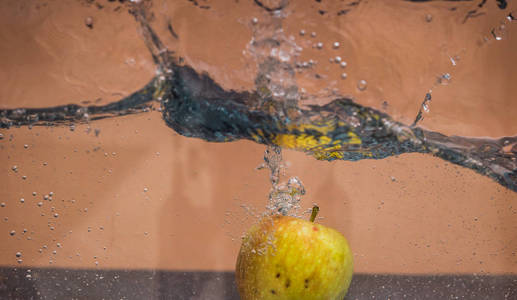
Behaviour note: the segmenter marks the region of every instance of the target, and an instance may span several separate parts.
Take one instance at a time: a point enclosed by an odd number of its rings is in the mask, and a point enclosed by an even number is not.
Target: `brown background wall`
[[[93,268],[132,268],[232,270],[242,234],[264,209],[270,187],[266,170],[257,171],[265,147],[247,141],[217,144],[182,137],[167,128],[157,112],[79,125],[73,132],[66,128],[21,128],[0,131],[0,201],[7,205],[0,208],[0,265],[16,265],[15,252],[22,252],[23,265]],[[376,161],[320,163],[302,153],[283,151],[289,165],[288,174],[300,177],[307,190],[303,205],[307,209],[314,201],[321,206],[322,223],[336,228],[350,239],[357,272],[418,273],[465,272],[514,273],[517,269],[517,196],[489,179],[427,155],[413,154]],[[511,54],[517,47],[514,24],[507,28],[503,41],[480,42],[505,16],[493,3],[487,4],[486,15],[461,24],[468,7],[463,4],[453,13],[446,4],[421,5],[372,1],[339,18],[320,18],[312,1],[295,4],[285,26],[287,32],[314,31],[328,45],[335,40],[342,41],[342,57],[347,56],[349,79],[339,80],[340,69],[327,63],[334,50],[317,51],[309,48],[301,56],[320,60],[316,70],[327,76],[324,85],[332,83],[362,104],[380,108],[383,101],[389,101],[388,112],[403,122],[411,122],[425,93],[442,73],[450,71],[454,78],[449,85],[435,88],[430,112],[422,124],[428,128],[448,134],[479,136],[515,135],[517,107],[514,103],[517,63]],[[99,104],[117,100],[144,85],[154,75],[154,67],[131,16],[107,2],[102,10],[79,2],[44,1],[3,1],[0,5],[0,108],[39,107],[99,99]],[[187,2],[156,2],[154,6],[157,16],[155,24],[161,37],[198,69],[207,71],[226,87],[239,88],[252,86],[254,65],[241,53],[251,36],[248,27],[252,15],[261,18],[261,12],[246,1],[211,3],[211,10],[202,10]],[[170,17],[181,40],[175,41],[166,33],[165,18]],[[323,83],[299,76],[308,90],[319,90]],[[369,80],[368,90],[361,92],[354,88],[358,78]],[[462,54],[459,66],[451,68],[447,55]],[[94,28],[88,30],[83,21],[92,15]],[[42,199],[47,193],[54,192],[51,202]],[[425,21],[426,13],[434,15],[431,23]],[[100,129],[99,137],[85,130]],[[304,46],[313,42],[300,39]],[[333,12],[339,7],[326,7]]]

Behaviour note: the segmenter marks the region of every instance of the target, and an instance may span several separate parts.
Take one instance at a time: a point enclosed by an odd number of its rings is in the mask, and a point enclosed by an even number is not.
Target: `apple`
[[[315,205],[310,221],[288,216],[276,215],[263,217],[260,221],[251,228],[243,239],[236,265],[236,279],[238,290],[242,300],[264,300],[275,299],[312,300],[342,300],[346,294],[352,278],[353,268],[352,255],[347,241],[341,233],[333,229],[313,222],[319,209]]]

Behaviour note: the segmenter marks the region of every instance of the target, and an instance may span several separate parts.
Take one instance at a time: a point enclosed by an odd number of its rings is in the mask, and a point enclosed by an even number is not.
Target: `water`
[[[459,19],[454,36],[469,26],[481,27],[472,40],[460,45],[449,44],[435,58],[436,69],[416,68],[407,81],[400,74],[410,69],[397,55],[393,66],[388,54],[377,70],[387,81],[380,81],[371,70],[379,53],[372,49],[367,56],[356,51],[370,45],[365,27],[338,37],[333,24],[342,8],[351,10],[338,16],[356,21],[361,14],[378,14],[379,10],[370,6],[333,7],[295,8],[332,20],[318,28],[309,22],[300,27],[299,14],[292,12],[271,15],[259,8],[237,17],[248,34],[237,35],[223,62],[214,54],[203,57],[203,46],[186,51],[194,36],[180,12],[172,13],[164,2],[155,2],[148,10],[156,12],[154,20],[137,14],[143,36],[157,64],[146,66],[141,58],[121,57],[130,68],[140,66],[158,74],[146,84],[133,84],[144,88],[127,97],[114,93],[96,102],[96,95],[88,96],[89,104],[64,99],[77,105],[11,103],[3,107],[2,124],[11,128],[2,130],[4,158],[9,173],[3,174],[9,184],[4,195],[5,235],[14,230],[16,235],[8,238],[10,263],[18,264],[12,254],[23,249],[23,265],[105,268],[231,269],[233,261],[227,250],[238,247],[238,237],[254,218],[239,210],[242,202],[262,213],[266,205],[274,211],[290,214],[293,207],[307,208],[315,201],[322,207],[322,220],[340,228],[355,246],[359,272],[406,273],[505,272],[514,267],[512,235],[515,193],[496,185],[468,170],[473,169],[512,189],[516,138],[484,138],[488,136],[515,135],[509,122],[508,133],[494,125],[494,117],[477,118],[476,98],[469,99],[474,108],[451,114],[459,120],[443,122],[443,104],[452,108],[461,101],[448,101],[447,92],[456,92],[472,62],[468,55],[501,48],[496,44],[511,41],[512,29],[508,23],[500,41],[489,34],[509,13],[496,7],[482,12],[495,15],[501,10],[501,18],[487,26],[483,16],[471,17],[461,26],[467,7],[459,3],[457,12],[444,12],[431,5],[411,3],[422,10],[410,16],[438,31],[443,21]],[[298,150],[321,160],[346,160],[325,163],[283,149],[283,159],[269,159],[271,173],[280,172],[268,181],[266,172],[251,173],[261,159],[264,147],[242,142],[217,145],[175,136],[173,132],[203,140],[223,142],[242,139],[270,146]],[[213,4],[209,10],[187,2],[175,8],[206,18],[205,30],[214,30],[209,24],[226,21],[209,13],[226,11]],[[103,27],[103,18],[94,7],[85,14],[93,16],[93,28],[81,23],[90,34]],[[472,113],[476,122],[487,126],[470,135],[462,118]],[[223,210],[234,209],[236,217],[225,227],[228,233],[221,234]],[[396,97],[414,99],[404,113]],[[22,197],[39,211],[34,213],[17,201]],[[294,161],[282,176],[282,161]],[[406,55],[408,65],[417,66],[414,56]],[[419,108],[424,116],[411,127]],[[117,6],[108,3],[101,12],[113,11]],[[65,70],[71,86],[76,75]],[[42,245],[48,245],[48,253],[38,256]],[[492,107],[503,97],[493,93]],[[199,40],[212,40],[199,29]],[[232,73],[242,62],[245,73]],[[401,3],[387,9],[409,9]],[[460,136],[475,135],[481,138],[454,137],[455,129]],[[408,94],[407,86],[414,86],[414,97]],[[402,44],[396,48],[403,52],[410,46]],[[132,76],[113,76],[121,82]],[[362,90],[358,84],[363,79],[367,83]],[[396,87],[400,94],[390,91],[391,84]],[[119,19],[127,13],[114,12]],[[50,201],[50,189],[57,193]],[[196,239],[209,241],[199,245]],[[21,176],[28,176],[23,186]],[[444,159],[435,161],[432,154]],[[396,253],[407,253],[399,259]]]
[[[291,177],[286,180],[282,180],[286,173],[286,167],[282,159],[281,147],[276,146],[269,146],[264,153],[264,164],[260,165],[258,169],[269,168],[270,174],[271,190],[269,194],[269,202],[266,207],[270,214],[273,215],[280,214],[286,216],[300,216],[299,211],[301,207],[300,204],[301,198],[306,192],[301,180],[295,176]]]
[[[517,165],[515,152],[503,152],[503,143],[517,144],[517,137],[507,137],[499,139],[475,139],[447,136],[415,127],[422,116],[422,111],[429,112],[430,93],[426,94],[422,107],[411,127],[395,121],[385,113],[354,103],[351,99],[343,96],[326,105],[303,110],[298,107],[299,95],[293,66],[289,61],[299,55],[301,49],[293,40],[286,37],[282,27],[282,21],[285,16],[282,10],[270,12],[265,23],[253,22],[253,37],[247,50],[257,63],[256,92],[238,92],[225,90],[205,74],[199,74],[189,66],[181,64],[180,59],[167,50],[148,22],[144,3],[133,7],[133,13],[141,24],[146,42],[161,73],[145,87],[127,98],[105,106],[84,106],[72,105],[40,109],[13,109],[1,111],[3,127],[92,121],[97,119],[146,111],[150,108],[149,102],[159,100],[166,124],[182,135],[220,142],[244,138],[263,143],[310,152],[318,159],[340,159],[355,160],[369,158],[377,159],[409,152],[430,153],[488,176],[505,186],[517,191]],[[448,72],[438,78],[437,84],[447,84],[452,77]],[[356,86],[359,91],[365,91],[368,83],[362,78]],[[333,60],[340,62],[342,58],[338,56]]]

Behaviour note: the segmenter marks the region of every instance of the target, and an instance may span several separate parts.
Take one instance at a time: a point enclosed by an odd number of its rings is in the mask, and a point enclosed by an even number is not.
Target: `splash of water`
[[[131,11],[142,28],[143,38],[158,67],[158,74],[148,85],[124,99],[104,106],[89,106],[71,105],[43,108],[21,108],[0,110],[0,123],[1,127],[85,123],[99,119],[151,110],[153,101],[159,101],[165,124],[186,137],[195,137],[214,142],[225,142],[240,139],[248,139],[258,143],[303,151],[320,160],[333,160],[338,159],[354,161],[362,159],[380,159],[399,154],[415,152],[428,153],[488,176],[504,186],[517,192],[517,136],[497,139],[488,139],[447,136],[414,126],[410,126],[394,121],[388,114],[358,104],[345,97],[338,96],[329,104],[322,106],[314,105],[302,110],[296,106],[297,88],[291,73],[291,65],[284,49],[294,49],[283,38],[280,16],[272,15],[274,32],[261,39],[259,33],[254,37],[257,43],[249,48],[255,51],[259,61],[256,91],[240,92],[224,89],[205,73],[201,74],[183,62],[165,47],[150,25],[150,18],[146,0],[133,5]],[[297,182],[293,180],[277,193],[280,199],[293,191],[300,190]],[[278,205],[272,207],[289,212],[291,207],[282,208]],[[267,102],[273,103],[273,110],[267,109]],[[296,201],[291,201],[292,206],[296,207]],[[291,107],[297,113],[291,114]]]
[[[286,216],[298,216],[299,213],[301,197],[305,194],[305,189],[299,178],[295,176],[291,177],[286,181],[281,180],[284,175],[285,177],[285,166],[282,159],[282,151],[280,147],[276,146],[268,146],[264,154],[264,162],[258,169],[266,168],[270,170],[270,181],[272,186],[269,195],[269,201],[267,207],[266,207],[270,214],[280,214]]]
[[[254,108],[263,110],[276,115],[281,118],[286,119],[292,118],[298,113],[298,101],[300,97],[295,77],[295,65],[302,48],[295,43],[294,38],[288,38],[285,34],[282,24],[286,14],[282,8],[286,5],[287,1],[277,1],[278,3],[267,5],[258,0],[259,5],[264,8],[265,12],[260,20],[254,19],[251,26],[252,38],[248,44],[245,53],[251,56],[257,65],[258,72],[255,81],[255,85],[259,96],[258,101]]]
[[[451,73],[446,72],[436,78],[436,82],[433,86],[425,96],[424,99],[419,108],[419,110],[412,125],[415,126],[424,119],[424,114],[429,113],[430,111],[431,94],[434,88],[438,86],[446,86],[450,84],[452,79]],[[493,40],[497,41],[501,41],[506,34],[507,25],[508,25],[513,21],[515,21],[515,16],[516,12],[510,12],[506,17],[499,22],[499,24],[491,29],[490,32],[492,39],[485,36],[481,45],[489,42]],[[457,67],[459,63],[460,59],[460,54],[455,54],[457,55],[449,56],[449,59],[452,67]],[[468,13],[463,22],[464,23],[470,18],[478,14],[477,10],[473,10]],[[503,9],[507,7],[506,6],[499,8]],[[433,19],[431,18],[427,21],[429,22]],[[484,3],[478,7],[482,7]]]

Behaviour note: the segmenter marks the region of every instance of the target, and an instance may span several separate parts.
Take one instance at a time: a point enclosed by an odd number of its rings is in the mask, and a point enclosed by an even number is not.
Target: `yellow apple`
[[[243,240],[236,264],[236,279],[238,290],[242,300],[267,300],[271,299],[314,300],[342,300],[346,294],[352,278],[353,268],[352,255],[347,241],[343,235],[335,230],[313,222],[317,211],[315,207],[310,221],[288,216],[267,216],[251,228]]]

